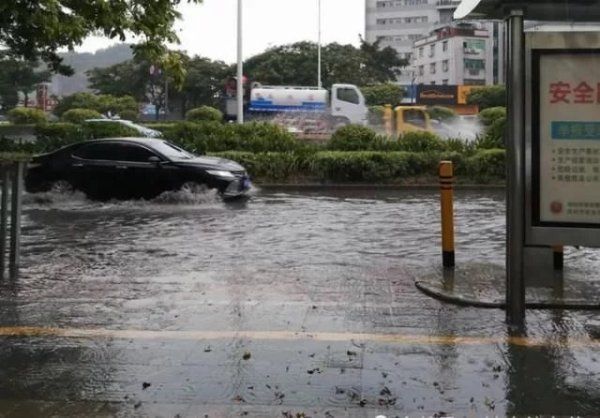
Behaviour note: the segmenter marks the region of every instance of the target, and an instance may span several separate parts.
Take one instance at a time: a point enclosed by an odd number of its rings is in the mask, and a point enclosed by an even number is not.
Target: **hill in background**
[[[63,62],[73,68],[75,72],[74,76],[68,77],[57,75],[53,76],[51,83],[51,92],[59,97],[69,95],[78,92],[89,91],[86,71],[96,68],[105,68],[128,60],[133,57],[132,51],[129,44],[118,44],[107,48],[98,50],[93,53],[83,53],[71,52],[60,54],[64,60]]]

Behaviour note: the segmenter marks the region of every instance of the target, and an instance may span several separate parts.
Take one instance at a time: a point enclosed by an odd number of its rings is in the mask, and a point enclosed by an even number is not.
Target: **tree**
[[[467,99],[467,104],[474,104],[478,105],[480,111],[489,108],[506,106],[506,87],[502,85],[497,85],[493,86],[479,87],[472,90]]]
[[[137,103],[133,97],[129,96],[116,97],[111,95],[97,95],[83,92],[67,96],[60,101],[53,111],[56,115],[61,116],[68,111],[74,109],[83,109],[92,110],[102,114],[119,114],[124,111],[138,111],[138,107]]]
[[[38,70],[39,63],[35,61],[26,61],[17,59],[3,55],[0,61],[0,97],[4,108],[11,108],[16,106],[18,102],[18,94],[22,93],[24,97],[24,106],[28,108],[29,102],[29,95],[36,87],[40,83],[49,81],[51,75],[49,71],[45,70]]]
[[[328,87],[335,83],[349,83],[361,86],[383,83],[395,80],[400,73],[402,67],[406,66],[407,62],[399,57],[396,51],[390,47],[381,49],[378,42],[370,45],[361,39],[361,46],[357,48],[351,45],[344,45],[333,43],[322,47],[323,86]],[[245,64],[245,71],[251,79],[265,84],[284,85],[317,85],[317,44],[310,42],[299,42],[272,48],[247,60]]]
[[[383,83],[370,86],[366,86],[361,89],[365,97],[366,102],[369,106],[389,104],[393,106],[399,105],[404,95],[404,89],[398,85],[390,83]]]
[[[170,51],[160,59],[152,60],[148,57],[138,56],[131,60],[105,68],[96,68],[87,72],[90,87],[100,94],[123,95],[130,95],[140,102],[149,102],[155,106],[155,118],[159,118],[160,111],[165,108],[168,95],[170,101],[182,87],[186,76],[185,62],[188,58],[176,51]]]
[[[177,64],[182,66],[179,70],[175,70],[167,64],[154,64],[149,60],[138,57],[128,61],[105,68],[97,68],[87,72],[90,87],[100,94],[125,95],[130,95],[140,102],[150,102],[155,106],[156,116],[164,108],[166,99],[166,88],[168,88],[169,109],[173,109],[173,103],[180,103],[182,117],[188,108],[204,105],[218,107],[219,103],[220,93],[223,89],[229,68],[225,63],[201,57],[190,58],[184,54],[178,52],[179,56]],[[184,80],[176,79],[173,74],[184,74]]]
[[[225,81],[229,73],[229,69],[228,65],[221,61],[213,61],[207,58],[197,56],[184,63],[187,74],[182,91],[179,95],[182,105],[182,113],[185,114],[185,110],[189,108],[195,108],[201,106],[220,107],[221,94],[224,88]]]
[[[52,70],[68,75],[72,70],[63,64],[57,52],[61,48],[72,50],[90,35],[99,33],[111,39],[119,38],[123,42],[129,34],[141,40],[134,48],[134,52],[156,59],[165,55],[167,51],[165,43],[178,43],[178,38],[172,27],[180,15],[175,7],[183,0],[162,0],[158,1],[138,0],[85,1],[63,0],[12,0],[0,2],[0,43],[15,57],[31,61],[40,59],[48,63]],[[186,0],[191,3],[200,3],[202,0]]]

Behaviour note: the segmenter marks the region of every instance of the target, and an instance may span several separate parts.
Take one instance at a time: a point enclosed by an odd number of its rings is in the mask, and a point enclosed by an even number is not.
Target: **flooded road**
[[[600,407],[600,320],[596,311],[528,311],[528,339],[510,339],[504,321],[504,311],[450,306],[419,293],[413,280],[438,268],[440,263],[438,194],[434,191],[290,192],[261,190],[247,203],[225,204],[214,195],[169,194],[153,202],[91,202],[76,194],[26,195],[24,211],[22,272],[18,281],[4,280],[0,287],[0,416],[60,415],[321,417],[430,416],[486,416],[513,414],[597,415]],[[502,191],[459,191],[456,202],[457,264],[481,263],[501,266],[504,261],[504,199]],[[600,267],[599,252],[591,250],[568,250],[566,263],[594,273]]]

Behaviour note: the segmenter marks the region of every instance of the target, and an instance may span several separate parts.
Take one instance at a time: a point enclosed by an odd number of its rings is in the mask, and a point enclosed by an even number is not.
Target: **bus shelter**
[[[507,320],[511,325],[523,326],[525,317],[525,266],[531,261],[528,251],[537,247],[559,245],[600,246],[600,33],[583,31],[524,33],[524,20],[571,23],[586,22],[600,22],[600,0],[533,0],[523,1],[489,0],[463,0],[455,12],[455,19],[503,19],[506,23],[506,50],[507,118],[506,144],[507,148],[507,207],[506,298]]]

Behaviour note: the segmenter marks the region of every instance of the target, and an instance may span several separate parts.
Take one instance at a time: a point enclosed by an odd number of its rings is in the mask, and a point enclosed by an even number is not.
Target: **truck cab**
[[[361,91],[355,85],[347,84],[333,84],[331,91],[331,116],[335,125],[356,124],[366,125],[368,121],[368,109],[365,103],[365,99]]]
[[[422,106],[399,106],[395,108],[396,129],[396,133],[400,135],[410,132],[433,132],[433,130],[429,116],[426,107]]]

